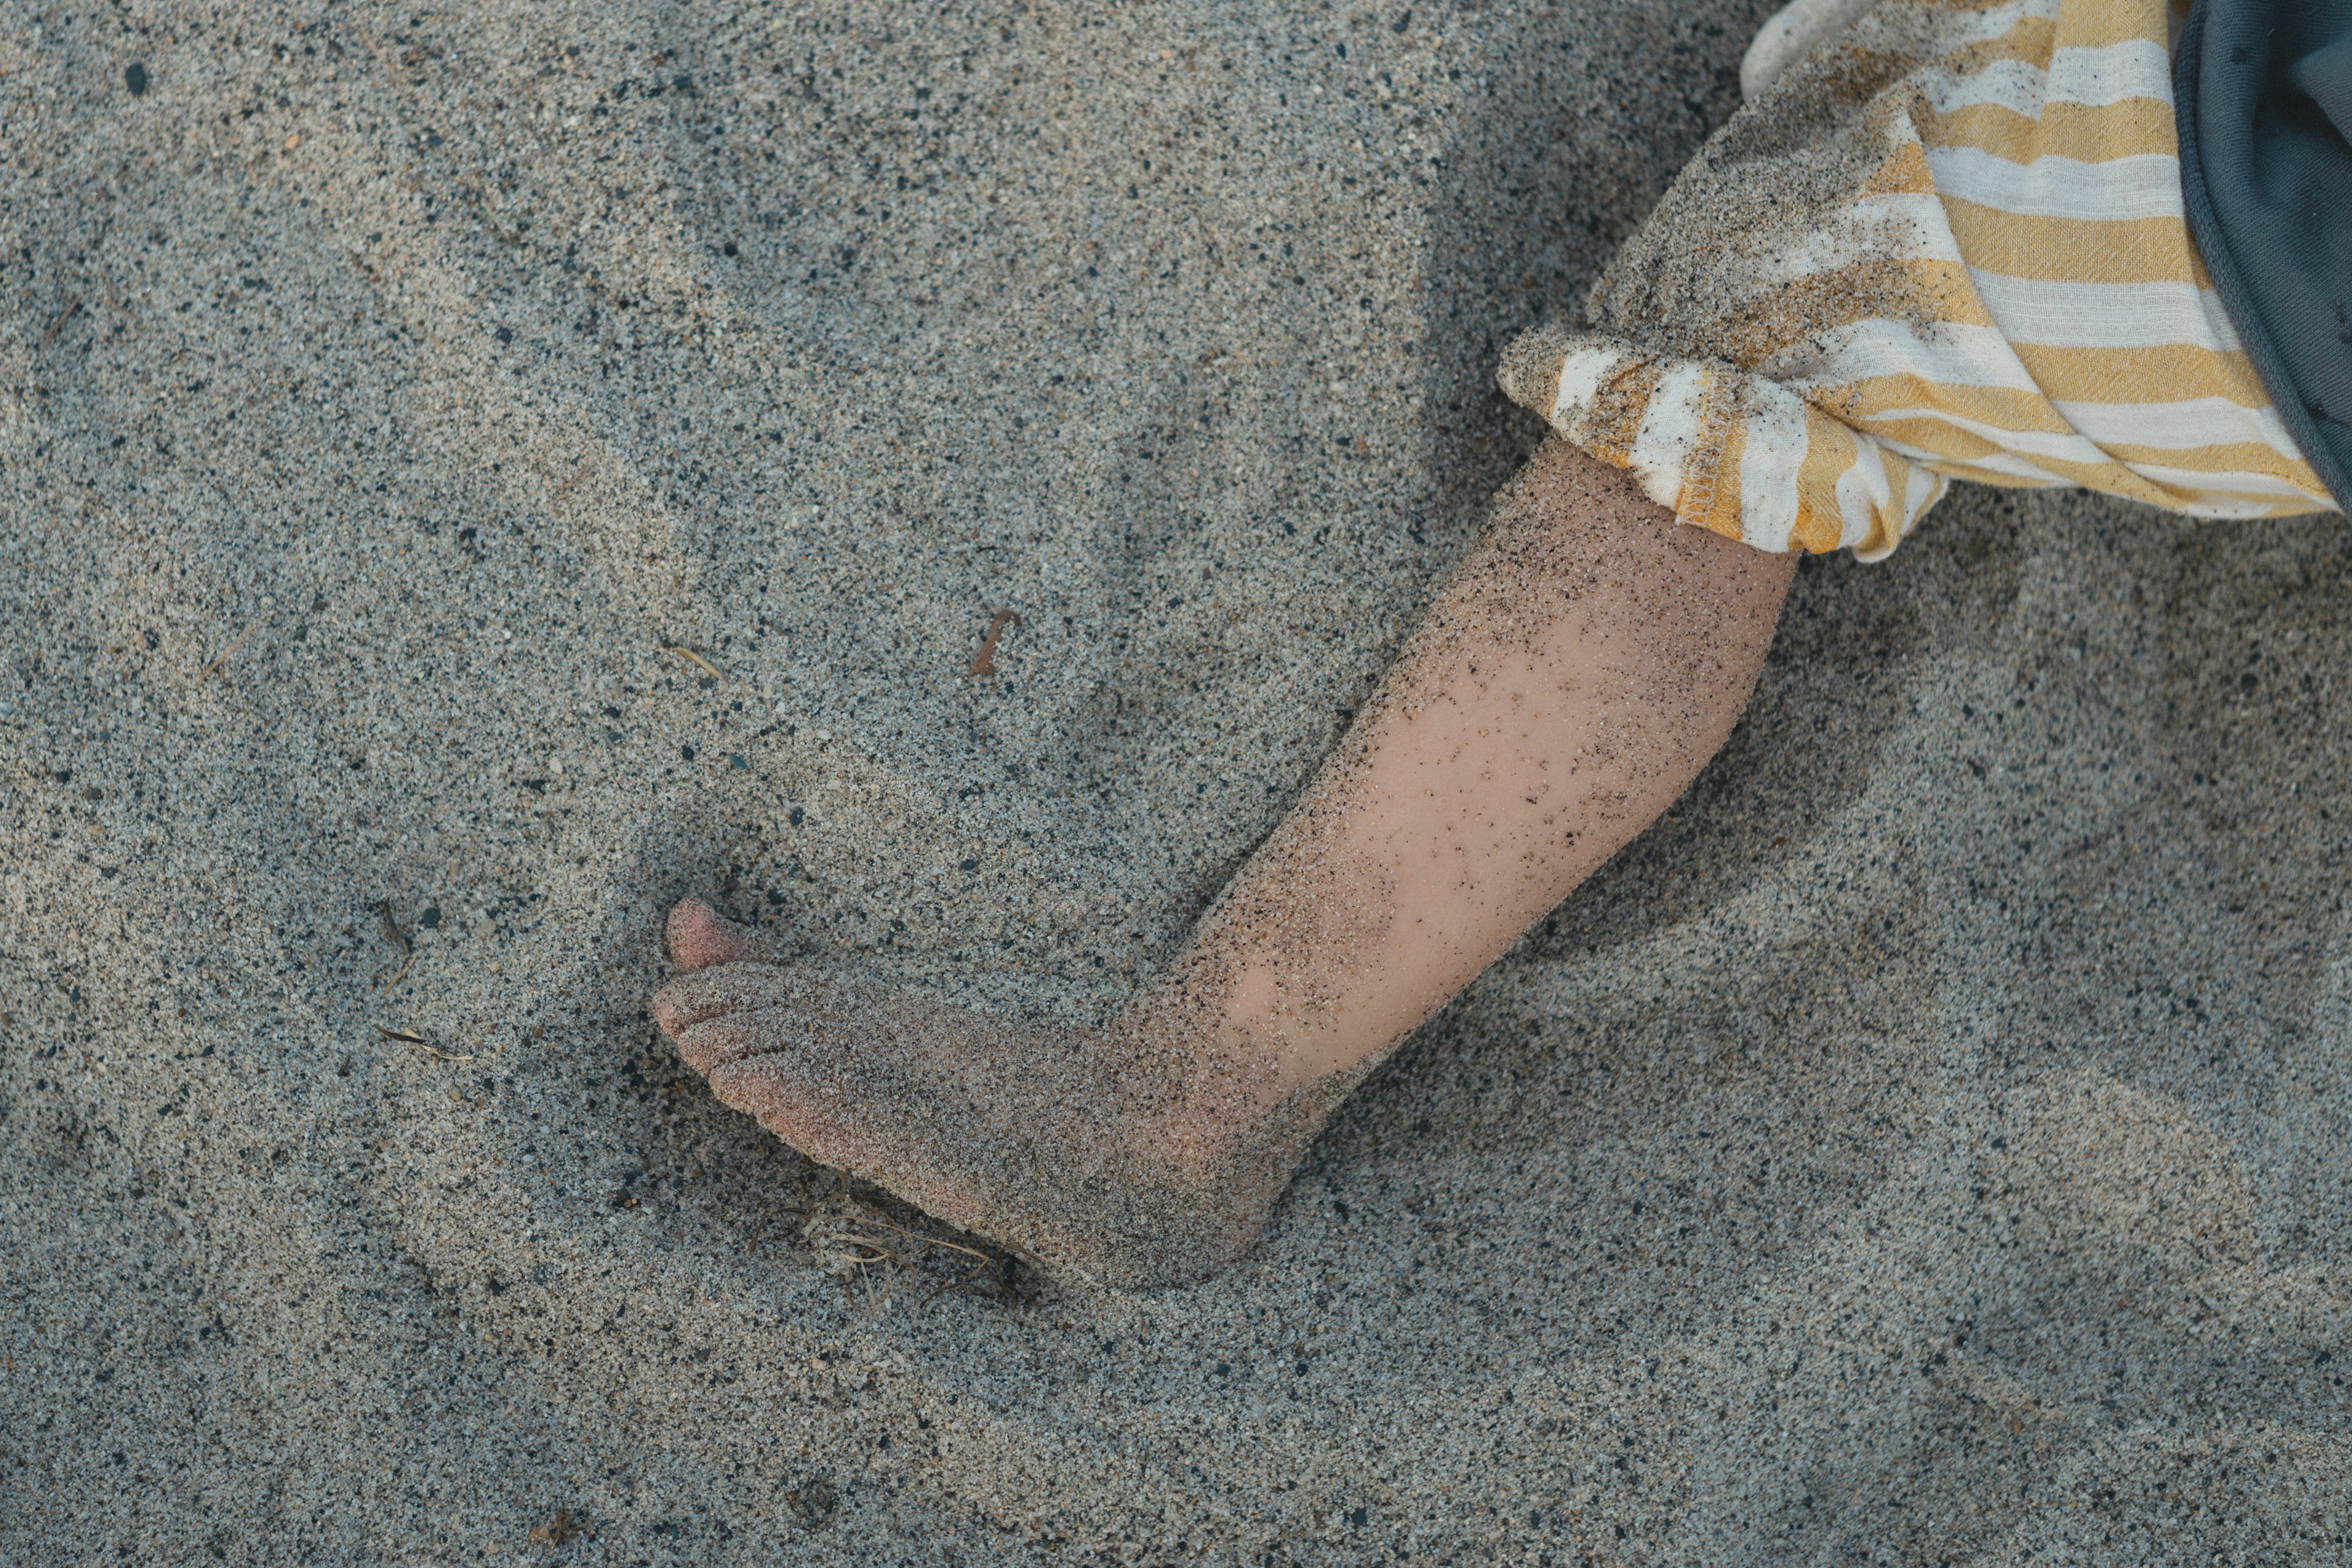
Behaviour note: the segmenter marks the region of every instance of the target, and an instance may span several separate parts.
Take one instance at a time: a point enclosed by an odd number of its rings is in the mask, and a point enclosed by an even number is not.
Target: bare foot
[[[1172,1286],[1218,1270],[1248,1248],[1319,1125],[1360,1074],[1286,1092],[1271,1067],[1248,1068],[1221,1050],[1186,1048],[1186,1031],[1165,1008],[1149,1024],[1141,1008],[1100,1031],[1058,1031],[1005,1023],[802,962],[766,963],[759,940],[688,899],[669,920],[672,953],[688,973],[655,996],[655,1018],[719,1098],[814,1159],[883,1186],[943,1220],[1001,1243],[1051,1270],[1127,1289]]]
[[[1214,1271],[1246,1249],[1322,1121],[1386,1054],[1677,796],[1733,727],[1767,651],[1792,563],[1675,522],[1625,476],[1556,442],[1539,452],[1306,795],[1223,892],[1167,972],[1111,1025],[1088,1032],[1044,1030],[992,1020],[773,954],[692,900],[672,914],[671,946],[687,975],[656,996],[659,1022],[719,1096],[814,1158],[875,1181],[935,1214],[1065,1271],[1124,1287],[1167,1285]]]

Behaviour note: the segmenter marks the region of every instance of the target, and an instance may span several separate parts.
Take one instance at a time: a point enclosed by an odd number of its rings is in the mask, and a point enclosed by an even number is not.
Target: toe
[[[825,1021],[787,1005],[756,1005],[739,1011],[730,1011],[696,1023],[674,1037],[678,1055],[687,1065],[719,1085],[722,1069],[756,1060],[776,1061],[793,1058],[796,1072],[806,1067],[796,1058],[807,1056],[830,1033]]]
[[[652,999],[651,1009],[655,1022],[668,1037],[683,1046],[688,1034],[711,1021],[753,1010],[793,1005],[805,989],[786,972],[765,964],[731,963],[689,973],[658,991]],[[706,1068],[688,1058],[699,1071]]]
[[[770,1055],[715,1062],[709,1074],[713,1095],[724,1105],[750,1115],[803,1152],[821,1159],[834,1153],[833,1139],[819,1134],[836,1131],[823,1114],[829,1105],[837,1110],[840,1094],[823,1094],[788,1056]],[[716,1054],[739,1042],[727,1039],[723,1022],[700,1031]]]
[[[680,901],[672,910],[667,922],[668,943],[674,960],[681,970],[691,973],[719,965],[754,961],[760,956],[758,942],[752,933],[719,915],[709,904],[698,899],[689,898]]]
[[[879,1184],[951,1226],[990,1234],[989,1180],[978,1178],[971,1168],[972,1152],[940,1136],[941,1121],[954,1121],[937,1107],[887,1092],[888,1086],[864,1081],[847,1066],[845,1040],[818,1031],[814,1038],[794,1038],[791,1047],[717,1063],[708,1074],[710,1089],[719,1101],[755,1119],[766,1131],[820,1163]],[[1009,1161],[983,1149],[989,1179],[1033,1188],[1035,1181],[1011,1173]],[[705,1032],[729,1031],[734,1019],[704,1026],[692,1037],[699,1043]]]

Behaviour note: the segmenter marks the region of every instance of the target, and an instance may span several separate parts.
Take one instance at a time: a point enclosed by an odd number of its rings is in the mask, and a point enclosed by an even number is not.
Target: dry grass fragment
[[[391,899],[387,896],[380,904],[380,930],[386,940],[398,947],[403,956],[400,965],[392,976],[379,984],[378,989],[384,989],[395,984],[405,975],[414,960],[414,946],[408,934],[399,924]]]
[[[666,646],[661,647],[661,651],[677,655],[683,660],[698,667],[713,678],[719,679],[726,679],[724,673],[704,657],[691,649],[679,646]]]
[[[1023,618],[1015,612],[1009,609],[997,612],[991,621],[979,648],[971,660],[967,675],[973,677],[992,676],[996,673],[994,655],[1003,630],[1008,624],[1020,625]]]
[[[362,44],[399,86],[399,73],[396,62],[381,48],[368,30],[363,26],[358,29],[358,35]]]
[[[47,349],[68,321],[79,310],[82,301],[81,294],[76,293],[53,320],[43,335],[40,347],[43,352]]]
[[[998,1255],[899,1224],[872,1204],[850,1196],[845,1181],[844,1192],[811,1210],[800,1232],[818,1268],[840,1280],[845,1289],[862,1286],[870,1306],[880,1306],[873,1276],[877,1268],[910,1271],[919,1267],[925,1254],[935,1248],[975,1260],[971,1267],[937,1282],[916,1301],[913,1310],[919,1311],[940,1294],[967,1286],[1003,1261]]]
[[[531,1543],[561,1546],[576,1539],[584,1532],[584,1526],[576,1521],[570,1508],[560,1508],[551,1520],[530,1530],[529,1539]]]
[[[200,685],[213,674],[224,668],[229,658],[250,639],[261,623],[255,621],[235,638],[197,677],[196,684]]]
[[[394,1028],[377,1024],[372,1026],[381,1038],[415,1046],[437,1061],[446,1062],[465,1062],[476,1059],[472,1054],[446,1052],[436,1047],[421,1035],[404,1028]]]

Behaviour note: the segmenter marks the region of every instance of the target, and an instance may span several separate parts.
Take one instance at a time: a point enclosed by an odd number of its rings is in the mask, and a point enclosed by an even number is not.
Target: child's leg
[[[1796,557],[1769,555],[1675,522],[1622,474],[1555,440],[1500,498],[1496,525],[1446,586],[1332,760],[1203,921],[1175,981],[1217,994],[1231,1047],[1275,1049],[1287,1087],[1354,1067],[1425,1020],[1679,796],[1731,731],[1761,668]]]
[[[1623,476],[1555,441],[1502,497],[1496,525],[1456,574],[1307,796],[1228,888],[1170,974],[1105,1030],[1074,1037],[1021,1028],[793,965],[761,965],[751,940],[689,901],[672,917],[673,953],[694,974],[661,993],[656,1016],[719,1094],[814,1157],[864,1175],[954,1222],[1114,1283],[1162,1284],[1215,1268],[1248,1244],[1322,1118],[1396,1040],[1433,1013],[1678,795],[1732,729],[1760,667],[1794,563],[1677,524]]]

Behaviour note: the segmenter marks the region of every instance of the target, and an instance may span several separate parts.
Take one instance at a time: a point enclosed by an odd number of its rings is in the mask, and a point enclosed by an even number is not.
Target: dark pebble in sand
[[[125,68],[124,78],[127,86],[133,97],[143,96],[148,85],[148,76],[143,63],[133,62]]]

